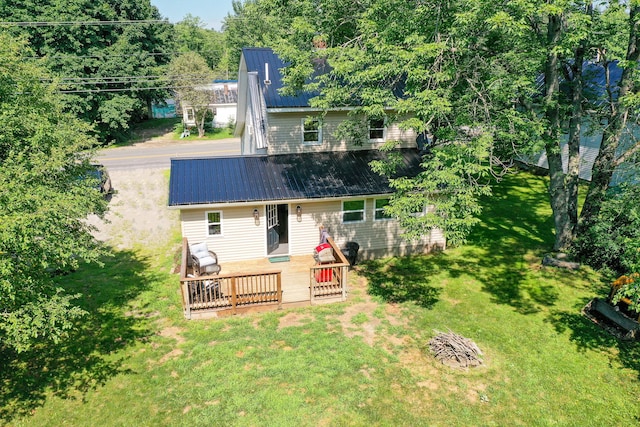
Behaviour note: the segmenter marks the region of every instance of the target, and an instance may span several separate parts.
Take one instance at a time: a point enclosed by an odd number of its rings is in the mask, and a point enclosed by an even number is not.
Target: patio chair
[[[221,271],[221,267],[218,263],[218,259],[216,254],[208,249],[206,242],[201,243],[190,246],[191,258],[195,276],[217,274]]]

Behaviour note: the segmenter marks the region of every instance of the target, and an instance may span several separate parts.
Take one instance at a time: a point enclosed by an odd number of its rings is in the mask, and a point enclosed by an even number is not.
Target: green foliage
[[[162,75],[162,68],[169,60],[171,28],[168,22],[159,24],[117,25],[69,25],[10,27],[12,32],[26,37],[33,51],[28,55],[21,51],[20,57],[34,56],[43,57],[42,62],[53,78],[58,78],[61,84],[59,90],[69,91],[63,99],[66,109],[91,124],[95,124],[95,130],[101,141],[120,140],[127,135],[130,125],[146,117],[151,101],[164,99],[166,91],[151,89],[158,86],[159,80],[152,77]],[[41,3],[30,0],[0,1],[0,14],[4,21],[48,21],[52,22],[69,21],[74,22],[108,20],[150,20],[161,19],[158,11],[149,1],[111,0],[47,0]]]
[[[177,277],[170,273],[176,240],[164,247],[119,252],[100,269],[90,265],[63,279],[71,292],[83,292],[82,305],[90,313],[80,323],[81,329],[55,350],[29,352],[5,359],[0,366],[0,424],[22,426],[83,425],[147,425],[364,426],[403,426],[520,425],[635,425],[638,416],[637,397],[640,392],[640,344],[619,341],[583,317],[580,310],[598,288],[599,276],[587,268],[569,272],[539,266],[539,258],[553,238],[545,179],[522,174],[507,177],[495,189],[495,198],[486,198],[480,225],[473,230],[467,245],[435,255],[385,259],[360,264],[350,272],[350,292],[347,302],[196,321],[183,320]],[[474,340],[486,356],[484,367],[468,370],[453,370],[434,360],[425,347],[435,332],[450,330]]]
[[[236,75],[238,66],[235,64],[233,69],[229,69],[229,57],[224,42],[224,34],[214,30],[206,29],[205,24],[201,19],[188,13],[182,20],[174,25],[175,41],[179,52],[195,52],[204,58],[210,69],[214,70],[222,78],[229,78],[230,74]]]
[[[617,288],[617,290],[613,296],[612,301],[613,304],[618,304],[623,298],[629,299],[631,302],[629,309],[638,313],[640,313],[640,273],[635,272],[628,275],[624,275],[620,277],[613,283],[614,289]]]
[[[20,55],[28,51],[24,43],[17,42],[0,32],[0,303],[0,347],[12,347],[19,351],[27,350],[34,342],[45,340],[59,341],[82,311],[71,304],[76,296],[65,293],[52,282],[52,274],[73,270],[83,261],[96,261],[103,255],[84,220],[91,213],[102,215],[106,209],[106,202],[97,188],[97,179],[90,177],[92,149],[96,141],[88,135],[91,129],[84,123],[64,112],[60,97],[55,94],[57,87],[42,84],[41,79],[47,73],[32,62],[21,61]]]
[[[609,190],[601,205],[601,209],[594,221],[586,225],[584,233],[578,238],[574,249],[578,257],[586,263],[598,269],[608,269],[619,275],[640,271],[640,186],[624,184]]]
[[[186,52],[173,59],[169,65],[168,70],[169,74],[167,77],[175,88],[175,92],[180,103],[184,105],[188,105],[194,109],[194,115],[199,137],[204,137],[206,119],[211,110],[208,107],[213,98],[213,93],[206,86],[211,84],[213,80],[213,72],[208,66],[204,58],[195,52]]]

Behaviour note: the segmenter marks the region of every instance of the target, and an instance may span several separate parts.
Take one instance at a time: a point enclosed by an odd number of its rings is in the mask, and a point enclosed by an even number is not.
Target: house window
[[[343,223],[358,222],[364,221],[365,217],[365,200],[353,200],[351,201],[343,201],[342,212]]]
[[[322,134],[320,120],[314,117],[308,117],[302,119],[303,139],[303,144],[307,144],[311,145],[316,144],[322,144]]]
[[[385,137],[385,126],[384,119],[370,119],[369,122],[369,139],[372,141],[383,141]]]
[[[385,220],[390,219],[393,217],[384,211],[384,207],[388,205],[389,203],[389,199],[376,199],[375,202],[375,209],[374,216],[375,220]]]
[[[191,122],[195,120],[194,109],[192,108],[186,108],[186,114],[188,123],[189,122]]]
[[[207,236],[215,236],[222,235],[222,211],[211,211],[206,213],[207,227]]]

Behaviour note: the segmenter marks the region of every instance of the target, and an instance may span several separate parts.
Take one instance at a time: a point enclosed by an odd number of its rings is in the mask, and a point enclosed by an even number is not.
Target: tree
[[[188,105],[194,109],[194,115],[198,130],[199,137],[204,137],[205,133],[204,127],[206,117],[210,110],[208,105],[212,103],[212,92],[208,87],[212,82],[214,76],[212,71],[208,66],[204,58],[195,52],[187,52],[173,59],[169,65],[169,74],[168,78],[175,89],[176,96],[180,102]]]
[[[592,132],[604,130],[603,156],[616,151],[620,146],[608,134],[619,135],[620,125],[637,106],[637,2],[607,2],[594,9],[590,2],[528,0],[501,4],[484,0],[464,0],[447,2],[384,0],[371,0],[360,5],[350,17],[350,31],[341,33],[318,17],[309,20],[307,26],[293,26],[279,50],[293,65],[285,71],[291,89],[321,90],[321,95],[313,102],[316,107],[329,108],[350,105],[356,122],[363,116],[401,118],[403,126],[428,136],[429,150],[424,159],[424,174],[391,182],[401,188],[392,199],[388,209],[412,235],[424,234],[434,225],[461,242],[478,211],[478,197],[488,191],[492,176],[499,176],[511,167],[512,159],[544,150],[549,161],[549,193],[556,231],[555,250],[567,250],[578,233],[578,211],[579,147],[583,123],[588,122]],[[607,52],[607,61],[619,60],[625,71],[622,80],[595,91],[583,66],[584,61],[595,61],[598,53]],[[593,185],[601,187],[611,178],[612,162],[596,161]],[[417,221],[410,207],[420,202],[435,206],[435,213]],[[331,73],[314,76],[313,59],[322,56],[331,66]],[[323,12],[336,7],[341,0],[327,0],[319,2],[307,2]],[[322,36],[328,46],[320,51],[312,49],[311,39],[314,34]],[[563,170],[562,149],[564,140],[568,141],[568,171]],[[610,110],[603,115],[601,93],[616,94],[604,103]],[[345,135],[357,135],[357,126],[345,124]],[[598,203],[596,192],[590,191],[584,204]],[[617,163],[638,149],[638,145],[615,159]],[[446,169],[460,180],[447,177]],[[312,84],[303,84],[313,77]]]
[[[224,43],[224,34],[217,31],[205,28],[205,23],[198,17],[187,14],[183,20],[174,25],[175,39],[179,52],[196,52],[206,60],[208,66],[219,76],[225,78],[229,78],[228,52],[226,50]],[[238,71],[234,70],[234,75]]]
[[[156,89],[164,72],[161,68],[170,61],[168,50],[172,27],[168,22],[157,23],[119,24],[112,21],[142,20],[157,20],[161,18],[158,11],[149,1],[113,0],[46,0],[37,2],[32,0],[0,0],[0,14],[4,21],[29,22],[79,22],[75,25],[63,24],[45,26],[41,25],[11,26],[12,34],[26,36],[33,51],[29,58],[23,56],[25,60],[31,60],[35,57],[43,57],[45,66],[60,84],[59,89],[66,92],[64,99],[66,108],[87,122],[93,124],[100,141],[121,140],[127,136],[130,124],[139,121],[148,116],[151,101],[164,99],[165,91]],[[101,25],[89,24],[96,21],[111,21]]]
[[[25,42],[12,39],[6,33],[0,32],[0,347],[10,347],[23,352],[36,342],[61,340],[77,318],[83,314],[81,309],[73,305],[73,296],[56,286],[52,276],[57,270],[66,271],[77,268],[81,262],[98,261],[105,253],[90,233],[92,229],[84,221],[89,213],[103,215],[108,207],[98,189],[96,179],[90,179],[92,149],[98,142],[90,136],[90,126],[63,111],[63,103],[55,85],[42,83],[42,79],[48,77],[46,71],[33,61],[23,61],[21,55],[30,52]]]

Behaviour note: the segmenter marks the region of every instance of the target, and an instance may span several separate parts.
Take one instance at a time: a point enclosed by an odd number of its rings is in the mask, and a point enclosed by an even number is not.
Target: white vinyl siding
[[[358,222],[342,223],[342,201],[337,199],[316,201],[300,202],[291,205],[289,212],[289,255],[310,255],[319,241],[319,227],[324,226],[340,248],[350,240],[360,244],[360,259],[383,256],[400,255],[425,252],[437,246],[444,247],[445,241],[440,230],[432,230],[431,234],[415,242],[408,242],[401,237],[402,231],[395,219],[380,221],[374,219],[375,202],[373,198],[367,198],[365,202],[365,220]],[[224,236],[214,237],[206,236],[205,210],[185,210],[181,211],[182,233],[192,244],[206,241],[210,249],[216,252],[224,272],[224,262],[239,261],[266,257],[266,228],[265,205],[249,205],[221,209],[224,220]],[[255,223],[252,211],[257,208],[260,213],[259,225]],[[299,220],[294,209],[297,204],[301,206],[302,213]]]
[[[224,225],[224,235],[218,236],[207,236],[206,213],[212,210],[185,210],[181,211],[182,235],[187,238],[190,244],[207,242],[210,250],[215,251],[224,270],[224,262],[261,258],[265,255],[266,234],[264,212],[264,206],[249,205],[245,207],[221,208]],[[257,226],[252,212],[256,207],[260,214],[260,220]]]
[[[301,111],[300,113],[268,113],[268,155],[307,152],[320,152],[377,149],[383,145],[385,141],[373,142],[357,145],[350,141],[336,139],[336,131],[341,123],[348,119],[347,112],[330,112],[323,116],[321,123],[322,138],[319,144],[302,144],[303,134],[302,120],[307,118],[310,114]],[[415,148],[417,134],[412,130],[402,130],[395,124],[388,123],[386,129],[386,140],[399,141],[399,148]]]

